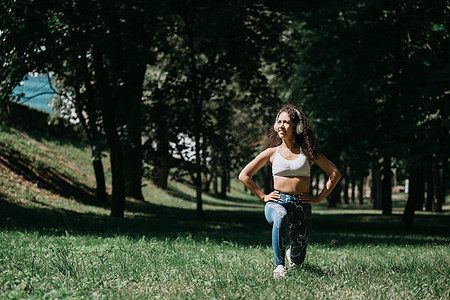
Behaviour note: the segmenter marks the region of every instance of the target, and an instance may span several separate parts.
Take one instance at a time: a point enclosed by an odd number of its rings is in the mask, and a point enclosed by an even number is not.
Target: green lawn
[[[72,197],[59,188],[50,188],[52,181],[41,183],[32,180],[49,173],[77,185],[77,191],[92,195],[93,172],[90,166],[89,149],[81,145],[8,130],[0,132],[1,158],[8,157],[4,152],[13,153],[24,163],[12,173],[0,163],[0,298],[54,299],[58,298],[119,299],[141,299],[152,298],[175,299],[212,299],[227,298],[270,299],[278,298],[293,299],[450,299],[450,216],[448,204],[442,214],[423,212],[416,213],[413,231],[404,231],[400,225],[403,200],[396,200],[394,214],[388,217],[381,215],[367,204],[359,208],[353,204],[330,211],[323,204],[313,207],[313,231],[306,261],[300,270],[292,270],[284,279],[272,279],[273,257],[270,241],[270,227],[264,219],[263,206],[256,198],[244,193],[241,185],[234,181],[229,199],[225,200],[209,195],[204,196],[205,219],[196,219],[194,193],[186,186],[171,182],[169,190],[161,190],[148,183],[144,190],[145,202],[126,201],[126,219],[110,219],[108,206],[97,204],[93,198]],[[336,246],[329,246],[332,239],[339,241]]]

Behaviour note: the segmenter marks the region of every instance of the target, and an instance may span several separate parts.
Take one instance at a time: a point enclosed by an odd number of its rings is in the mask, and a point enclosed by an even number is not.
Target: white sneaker
[[[286,257],[289,263],[289,267],[292,268],[297,268],[300,266],[296,264],[291,260],[290,251],[291,249],[289,248],[286,253]]]
[[[285,277],[287,273],[287,269],[282,265],[278,265],[274,271],[273,270],[273,274],[274,278]]]

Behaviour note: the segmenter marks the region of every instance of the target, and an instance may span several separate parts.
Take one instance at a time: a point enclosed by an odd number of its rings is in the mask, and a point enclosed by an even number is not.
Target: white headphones
[[[294,109],[296,112],[299,118],[299,123],[297,125],[295,130],[297,134],[299,134],[303,132],[304,128],[303,121],[302,123],[302,118],[299,111],[296,109]],[[282,112],[285,110],[278,112],[274,126],[275,133],[276,131],[277,133],[278,122],[278,118],[281,112]]]

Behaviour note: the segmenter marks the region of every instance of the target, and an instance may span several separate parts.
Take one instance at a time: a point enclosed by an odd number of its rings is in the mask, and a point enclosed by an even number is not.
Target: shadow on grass
[[[314,265],[308,264],[310,263],[304,262],[306,263],[302,264],[301,269],[309,273],[318,277],[322,277],[326,275],[331,275],[326,273],[322,270],[322,269]]]
[[[46,142],[50,142],[61,145],[70,145],[75,148],[82,150],[86,148],[87,142],[87,138],[80,128],[76,129],[74,127],[70,128],[63,128],[65,129],[58,132],[54,132],[56,131],[51,129],[54,125],[43,126],[45,128],[33,126],[33,128],[22,128],[22,124],[18,124],[10,125],[0,124],[0,130],[7,133],[12,133],[16,134],[20,132],[41,143]]]
[[[205,211],[205,219],[197,219],[195,210],[189,210],[156,205],[144,202],[132,203],[127,202],[126,207],[141,213],[129,218],[117,219],[107,216],[46,208],[26,208],[22,206],[8,201],[0,196],[0,230],[19,230],[36,231],[44,235],[61,235],[67,231],[73,234],[83,234],[107,236],[126,235],[132,238],[139,238],[143,236],[159,238],[168,238],[191,237],[197,240],[203,240],[208,236],[209,241],[228,242],[243,245],[255,245],[270,246],[271,226],[265,221],[263,210],[254,212],[226,211]],[[339,241],[338,247],[343,246],[374,245],[415,245],[436,244],[447,245],[450,240],[450,221],[447,215],[419,215],[415,217],[415,231],[405,231],[400,226],[401,215],[396,215],[388,217],[374,214],[321,214],[317,215],[313,213],[313,230],[311,236],[311,243],[327,246],[333,238]]]
[[[41,188],[48,190],[58,195],[69,198],[82,199],[81,203],[92,204],[96,203],[95,190],[85,185],[78,182],[54,169],[44,165],[40,166],[18,152],[5,150],[4,148],[0,147],[0,163],[25,179],[30,182],[35,183]]]
[[[80,133],[76,134],[78,136],[62,136],[60,137],[54,136],[40,132],[26,131],[24,129],[23,133],[24,132],[33,139],[37,141],[42,143],[45,142],[51,142],[60,145],[69,145],[75,148],[82,150],[86,148],[87,142],[86,143],[87,138],[84,137],[84,133]]]
[[[401,225],[402,214],[398,214],[389,216],[373,213],[374,214],[322,214],[313,216],[313,234],[310,242],[328,245],[330,241],[334,239],[338,241],[338,246],[353,245],[406,245],[439,244],[447,245],[450,241],[450,219],[448,215],[416,215],[414,219],[414,230],[406,230]]]
[[[197,219],[195,211],[173,208],[145,203],[127,203],[127,207],[134,206],[133,211],[141,207],[140,214],[130,218],[118,219],[107,216],[101,216],[96,214],[78,213],[62,209],[57,210],[48,208],[28,208],[5,200],[0,197],[0,230],[18,230],[37,231],[41,234],[50,235],[58,235],[63,234],[67,231],[73,234],[83,234],[107,236],[125,235],[138,238],[143,236],[161,238],[176,238],[185,236],[201,239],[207,237],[212,240],[250,245],[270,243],[270,238],[263,215],[255,214],[249,214],[241,212],[231,213],[216,211],[206,212],[204,219]],[[255,237],[259,234],[264,237]]]
[[[255,204],[262,203],[258,200],[250,202],[247,199],[243,200],[243,198],[230,196],[228,194],[226,198],[221,197],[221,195],[212,193],[208,193],[204,192],[203,195],[205,195],[218,199],[219,201],[210,200],[204,197],[202,201],[203,205],[209,205],[213,207],[230,207],[251,208],[255,209]],[[166,191],[172,196],[177,198],[181,201],[184,201],[192,203],[196,203],[196,195],[187,193],[173,187],[168,187]]]

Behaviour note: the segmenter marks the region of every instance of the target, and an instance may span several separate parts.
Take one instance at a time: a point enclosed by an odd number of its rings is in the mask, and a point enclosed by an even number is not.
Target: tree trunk
[[[374,199],[373,200],[374,195],[373,186],[373,169],[371,169],[368,176],[363,180],[363,189],[362,187],[361,191],[369,191],[368,203],[369,205],[373,205]],[[363,198],[364,196],[364,192],[362,196]]]
[[[93,120],[97,120],[97,115],[95,111],[96,110],[91,107],[96,99],[88,98],[85,104],[88,108],[89,121],[84,117],[83,110],[80,105],[76,105],[76,113],[79,119],[83,129],[84,129],[89,140],[91,146],[92,160],[94,172],[96,180],[96,195],[97,201],[102,203],[106,203],[106,187],[105,182],[104,171],[101,156],[101,151],[98,146],[99,133],[96,127],[97,126]],[[80,94],[76,94],[78,99],[76,103],[79,104],[81,101],[82,97]]]
[[[212,180],[213,184],[213,190],[215,195],[219,194],[218,193],[218,184],[217,180],[218,174],[217,175],[217,171],[216,167],[213,171],[213,176]]]
[[[102,203],[106,203],[106,196],[107,198],[104,171],[101,154],[103,150],[101,146],[100,140],[102,136],[97,127],[97,122],[99,118],[97,111],[98,107],[95,94],[95,90],[92,84],[92,79],[87,64],[82,64],[83,72],[83,79],[86,97],[84,97],[85,101],[84,105],[88,116],[88,120],[84,117],[83,110],[83,105],[79,105],[79,100],[76,106],[78,116],[82,125],[86,132],[90,142],[92,151],[93,166],[96,179],[96,192],[97,200]],[[82,52],[86,53],[89,49],[85,48]],[[76,93],[80,94],[82,92],[78,91]]]
[[[402,225],[408,229],[412,229],[414,218],[414,216],[418,201],[423,198],[423,185],[424,177],[423,172],[420,168],[416,168],[412,167],[409,171],[409,183],[410,181],[408,198],[402,218]]]
[[[113,122],[107,121],[108,117],[106,117],[107,113],[105,113],[104,116],[105,130],[107,137],[108,143],[110,150],[110,157],[112,173],[112,192],[111,215],[113,217],[123,218],[124,214],[125,202],[125,190],[124,167],[123,155],[122,148],[119,136]]]
[[[142,193],[142,185],[141,181],[142,173],[142,149],[140,133],[137,133],[138,129],[131,129],[137,125],[129,125],[127,127],[128,135],[129,139],[124,144],[124,169],[125,177],[126,193],[127,195],[139,200],[144,200]],[[130,121],[127,123],[134,123],[136,122]]]
[[[156,165],[153,167],[155,168],[154,172],[152,176],[152,181],[159,187],[163,189],[167,189],[169,170],[169,166],[167,154],[167,153],[162,152],[165,150],[161,150],[161,152],[157,151],[159,152],[159,154]]]
[[[382,188],[382,215],[392,215],[392,181],[391,162],[391,158],[387,156],[386,155],[383,159],[383,164],[381,184]]]
[[[227,177],[227,185],[226,189],[228,193],[231,193],[231,173],[229,168],[227,168],[227,173],[226,171]]]
[[[154,141],[156,144],[156,159],[154,162],[154,171],[152,175],[152,180],[157,186],[161,188],[166,189],[168,184],[169,168],[170,170],[169,161],[170,156],[169,152],[168,129],[165,125],[161,125],[163,122],[157,117],[157,123],[155,129],[157,133]],[[169,109],[163,102],[160,108],[163,111]]]
[[[448,175],[448,166],[447,161],[446,159],[443,163],[441,179],[442,179],[440,196],[441,210],[442,208],[442,204],[444,204],[447,193],[448,184],[449,180]]]
[[[345,177],[344,175],[341,185],[342,183],[343,189],[343,196],[344,202],[345,204],[349,204],[349,196],[348,192],[349,188],[349,169],[348,167],[344,167],[343,170],[345,170]]]
[[[96,196],[98,201],[102,203],[106,203],[106,190],[104,172],[101,156],[97,154],[93,150],[93,156],[92,161],[95,174],[96,182]]]
[[[210,174],[205,173],[204,176],[204,183],[203,187],[205,192],[208,193],[210,192],[210,188],[212,180],[213,180],[213,176],[214,175]],[[208,177],[209,174],[209,179]]]
[[[227,191],[227,177],[225,168],[222,168],[221,171],[221,187],[220,196],[222,199],[226,199],[227,197],[226,193]]]
[[[194,42],[193,21],[194,20],[193,16],[188,15],[189,11],[184,11],[185,15],[182,16],[185,24],[185,28],[187,36],[187,42],[189,50],[190,66],[191,76],[190,80],[192,92],[193,114],[195,122],[194,127],[196,167],[196,180],[195,180],[197,211],[197,215],[199,218],[203,218],[204,214],[202,206],[202,178],[201,164],[202,162],[200,153],[201,149],[201,142],[200,138],[201,134],[202,106],[202,99],[199,93],[198,73],[196,61],[196,51]]]
[[[125,192],[124,171],[122,145],[116,128],[115,117],[115,103],[116,99],[112,96],[111,90],[107,81],[106,81],[108,77],[104,68],[103,55],[95,49],[92,52],[93,62],[95,71],[96,81],[98,84],[98,88],[100,97],[101,109],[106,137],[110,153],[110,157],[112,173],[112,191],[111,216],[114,217],[123,218],[124,214],[125,200]]]
[[[135,199],[143,201],[144,199],[142,192],[142,185],[141,176],[136,173],[142,174],[142,171],[140,171],[134,170],[136,171],[132,171],[131,176],[132,177],[128,179],[128,182],[126,190],[126,194],[131,197]]]
[[[144,200],[142,192],[142,137],[141,104],[143,82],[145,75],[146,66],[138,61],[140,56],[136,52],[134,57],[136,57],[135,61],[128,64],[127,77],[125,85],[126,89],[125,92],[128,99],[128,109],[126,118],[127,142],[126,146],[124,149],[126,184],[126,194],[138,200]]]
[[[426,200],[425,210],[428,211],[432,211],[434,196],[434,191],[433,172],[433,164],[431,163],[427,168],[428,172],[427,172],[426,193],[427,193]]]
[[[342,184],[338,183],[332,191],[327,198],[328,204],[328,208],[335,208],[337,207],[337,203],[340,203],[340,194],[342,190]]]
[[[363,205],[364,191],[363,186],[364,188],[364,177],[361,177],[359,181],[358,182],[358,203],[359,205]]]
[[[382,187],[381,172],[379,168],[379,167],[374,165],[372,169],[372,194],[374,209],[382,210],[382,198],[383,196],[382,191]]]
[[[351,182],[351,202],[354,204],[356,200],[356,183],[355,179],[352,179]]]
[[[195,185],[196,193],[197,215],[199,218],[203,218],[204,214],[202,204],[202,174],[201,167],[200,140],[200,134],[198,131],[195,136],[196,154],[196,180]]]
[[[433,162],[432,166],[433,178],[433,194],[432,211],[435,212],[442,212],[442,205],[441,186],[441,182],[439,166],[437,162]]]

